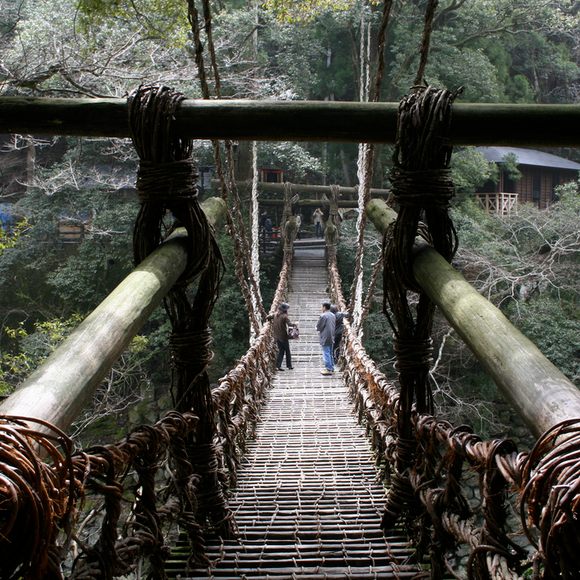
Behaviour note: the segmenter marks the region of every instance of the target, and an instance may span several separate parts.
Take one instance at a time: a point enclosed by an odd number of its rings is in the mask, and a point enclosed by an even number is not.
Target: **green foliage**
[[[517,156],[513,153],[509,153],[502,158],[502,169],[505,174],[510,180],[517,181],[521,179],[522,175],[518,168],[518,160]]]
[[[20,237],[25,234],[29,227],[28,219],[22,219],[16,224],[12,230],[8,232],[0,225],[0,255],[7,249],[15,247]]]
[[[329,11],[346,11],[353,8],[356,4],[355,0],[265,0],[262,5],[266,10],[272,12],[279,21],[290,24],[305,23],[309,22]]]
[[[248,349],[250,332],[248,318],[242,294],[234,270],[234,253],[232,239],[223,234],[219,236],[219,244],[226,266],[226,271],[220,287],[219,297],[213,309],[210,323],[213,337],[214,355],[209,371],[211,380],[215,381],[226,373],[233,365]]]
[[[535,343],[544,355],[570,379],[580,386],[580,315],[577,303],[565,301],[550,293],[544,293],[531,300],[510,304],[508,311],[511,319],[525,335]]]
[[[578,340],[580,325],[577,304],[580,279],[578,268],[580,257],[580,241],[578,231],[580,208],[579,183],[572,183],[559,188],[560,200],[547,211],[530,206],[521,207],[516,215],[504,218],[485,214],[474,202],[465,202],[453,213],[461,244],[456,262],[470,281],[487,297],[503,309],[513,322],[538,345],[540,349],[572,380],[578,380]]]
[[[81,319],[79,315],[74,315],[67,319],[56,319],[34,323],[30,332],[23,323],[15,327],[7,327],[2,329],[9,342],[0,354],[0,394],[8,394],[46,359],[54,350],[79,323]]]
[[[475,193],[486,181],[490,180],[497,181],[498,177],[497,165],[488,162],[482,154],[473,147],[459,148],[454,151],[451,164],[453,179],[459,199],[464,199],[466,195]]]
[[[78,0],[78,9],[82,17],[81,23],[87,33],[111,19],[115,19],[120,24],[133,27],[137,24],[148,34],[164,40],[174,46],[184,46],[189,28],[187,17],[187,3],[168,0]]]
[[[287,174],[286,180],[298,182],[303,182],[308,175],[317,174],[321,172],[321,165],[319,160],[307,151],[305,147],[297,143],[283,142],[271,144],[265,143],[260,145],[259,164],[262,167],[278,167],[283,168]]]

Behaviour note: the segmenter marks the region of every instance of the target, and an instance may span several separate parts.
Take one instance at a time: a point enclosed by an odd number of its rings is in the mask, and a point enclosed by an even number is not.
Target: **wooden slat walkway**
[[[299,323],[302,337],[291,344],[294,369],[278,373],[262,413],[255,440],[250,442],[231,501],[239,531],[239,539],[209,546],[213,569],[193,571],[176,577],[185,578],[246,578],[250,579],[283,578],[413,578],[418,572],[417,566],[405,565],[412,551],[401,534],[385,538],[379,526],[385,499],[383,486],[379,483],[371,452],[363,430],[356,422],[340,372],[331,377],[321,376],[322,362],[315,325],[319,315],[322,301],[326,298],[327,276],[322,248],[296,250],[289,299],[291,320]]]

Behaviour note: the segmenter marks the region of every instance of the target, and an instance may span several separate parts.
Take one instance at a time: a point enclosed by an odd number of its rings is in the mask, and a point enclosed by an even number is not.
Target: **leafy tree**
[[[173,33],[164,37],[165,29],[154,34],[144,26],[143,19],[119,15],[114,10],[105,18],[84,21],[80,16],[76,0],[65,0],[57,5],[51,1],[34,2],[23,0],[21,4],[20,19],[13,30],[14,41],[3,51],[0,94],[37,94],[103,96],[121,96],[143,81],[161,81],[175,86],[182,85],[181,79],[191,78],[191,63],[183,48],[185,44],[184,34]],[[183,31],[183,20],[167,18],[168,22],[180,23]],[[170,44],[164,38],[183,39]],[[164,3],[168,6],[182,3]],[[106,3],[94,3],[103,7]]]
[[[0,395],[7,395],[48,357],[81,321],[82,317],[77,313],[66,319],[60,318],[35,323],[29,332],[23,324],[13,327],[7,327],[3,329],[11,344],[0,353]],[[117,415],[128,407],[142,400],[144,393],[150,385],[146,375],[146,362],[151,355],[147,338],[143,336],[137,336],[115,364],[98,390],[90,407],[76,423],[72,430],[76,436],[104,417]]]
[[[264,7],[275,15],[279,20],[289,23],[303,23],[311,21],[322,16],[326,16],[328,12],[335,11],[346,11],[351,9],[356,6],[357,0],[269,0],[265,0]],[[373,4],[379,4],[376,0]]]
[[[459,148],[454,152],[451,165],[453,178],[456,190],[457,199],[464,199],[468,196],[474,194],[487,180],[497,181],[499,176],[496,164],[489,163],[481,153],[471,146],[464,148]]]

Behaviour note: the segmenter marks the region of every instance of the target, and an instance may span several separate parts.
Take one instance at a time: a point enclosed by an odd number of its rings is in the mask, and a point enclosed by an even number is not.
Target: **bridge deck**
[[[379,526],[385,499],[383,486],[379,483],[370,448],[362,429],[356,422],[340,372],[331,377],[321,376],[321,356],[315,327],[326,292],[327,281],[324,256],[321,249],[306,248],[296,251],[289,295],[290,320],[299,322],[302,337],[291,344],[294,369],[276,374],[254,441],[250,442],[231,503],[239,530],[238,540],[208,546],[213,569],[182,573],[181,578],[370,578],[412,578],[418,573],[417,567],[405,564],[412,552],[403,536],[391,535],[386,539]]]

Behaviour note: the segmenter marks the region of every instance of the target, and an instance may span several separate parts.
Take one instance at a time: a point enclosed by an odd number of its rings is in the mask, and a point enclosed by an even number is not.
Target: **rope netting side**
[[[194,517],[197,506],[198,479],[187,456],[187,442],[199,423],[195,414],[171,412],[155,425],[138,428],[117,444],[93,447],[72,455],[72,440],[48,422],[22,417],[0,417],[0,570],[2,578],[34,580],[64,578],[64,569],[71,572],[65,576],[72,579],[101,579],[124,575],[134,571],[140,559],[148,560],[150,572],[157,578],[165,578],[164,565],[170,551],[165,540],[179,528],[188,530],[192,543],[192,560],[206,564],[201,530]],[[156,476],[171,472],[170,484],[160,492],[155,492]],[[82,523],[78,521],[82,512],[90,514]]]
[[[431,415],[413,413],[411,420],[413,441],[418,450],[406,468],[408,484],[401,489],[396,476],[400,453],[398,431],[400,424],[400,390],[380,372],[372,359],[368,356],[360,339],[347,322],[343,336],[344,377],[359,419],[365,426],[390,491],[387,509],[391,509],[394,501],[401,501],[401,512],[412,501],[416,509],[406,521],[408,533],[415,542],[420,557],[429,551],[431,558],[432,578],[439,578],[450,572],[457,548],[462,545],[469,549],[472,555],[468,565],[470,578],[517,578],[519,569],[527,556],[511,538],[506,527],[506,501],[512,488],[519,483],[525,454],[518,454],[510,441],[483,441],[466,427],[455,428],[446,421],[439,421]],[[473,471],[478,474],[482,506],[478,516],[466,497],[466,489],[461,486]],[[344,307],[340,276],[335,262],[330,267],[331,294],[338,307]],[[383,525],[391,528],[394,524],[386,511]]]
[[[245,449],[246,440],[253,435],[260,409],[264,402],[274,371],[277,351],[276,342],[272,333],[271,320],[279,304],[285,301],[287,294],[292,262],[292,244],[296,231],[295,221],[291,220],[287,223],[283,262],[279,277],[279,281],[266,322],[247,352],[230,372],[220,380],[218,386],[214,388],[212,394],[215,406],[219,409],[217,419],[217,433],[216,444],[222,448],[223,468],[228,472],[231,486],[235,484],[239,464]]]
[[[431,360],[431,330],[434,307],[412,277],[412,250],[417,234],[422,236],[449,262],[457,248],[456,236],[447,209],[453,190],[448,167],[452,149],[446,136],[451,105],[457,94],[420,86],[401,103],[393,175],[394,198],[399,210],[398,218],[384,239],[384,279],[385,311],[394,332],[399,388],[390,385],[366,354],[359,336],[347,323],[344,344],[345,376],[360,418],[364,420],[380,459],[384,461],[389,489],[382,526],[389,529],[404,519],[409,530],[413,530],[419,554],[430,552],[432,577],[437,579],[452,570],[447,554],[452,554],[461,543],[471,550],[467,565],[468,578],[517,578],[526,567],[534,578],[579,578],[580,522],[580,419],[562,423],[546,433],[530,454],[518,453],[512,440],[484,441],[465,426],[455,427],[434,417],[428,377]],[[532,557],[513,537],[518,535],[508,520],[509,503],[516,503],[515,493],[521,494],[522,524],[536,551]],[[344,303],[336,261],[330,261],[330,278],[334,301],[342,308]],[[477,474],[480,506],[471,506],[463,489],[473,473]]]
[[[191,438],[198,428],[198,418],[192,413],[171,412],[155,425],[139,427],[118,444],[92,447],[73,457],[76,477],[85,491],[84,502],[93,504],[97,498],[103,497],[102,508],[93,509],[90,514],[95,520],[90,527],[100,524],[98,538],[92,545],[74,535],[82,554],[76,558],[69,578],[77,580],[118,577],[135,571],[140,559],[145,558],[149,561],[149,572],[153,577],[165,578],[165,563],[170,554],[169,541],[176,538],[180,529],[185,529],[189,535],[192,562],[207,564],[201,527],[196,520],[198,505],[200,476],[196,473],[190,460],[188,450]],[[157,489],[160,477],[166,480],[169,471],[169,483],[161,490]]]

